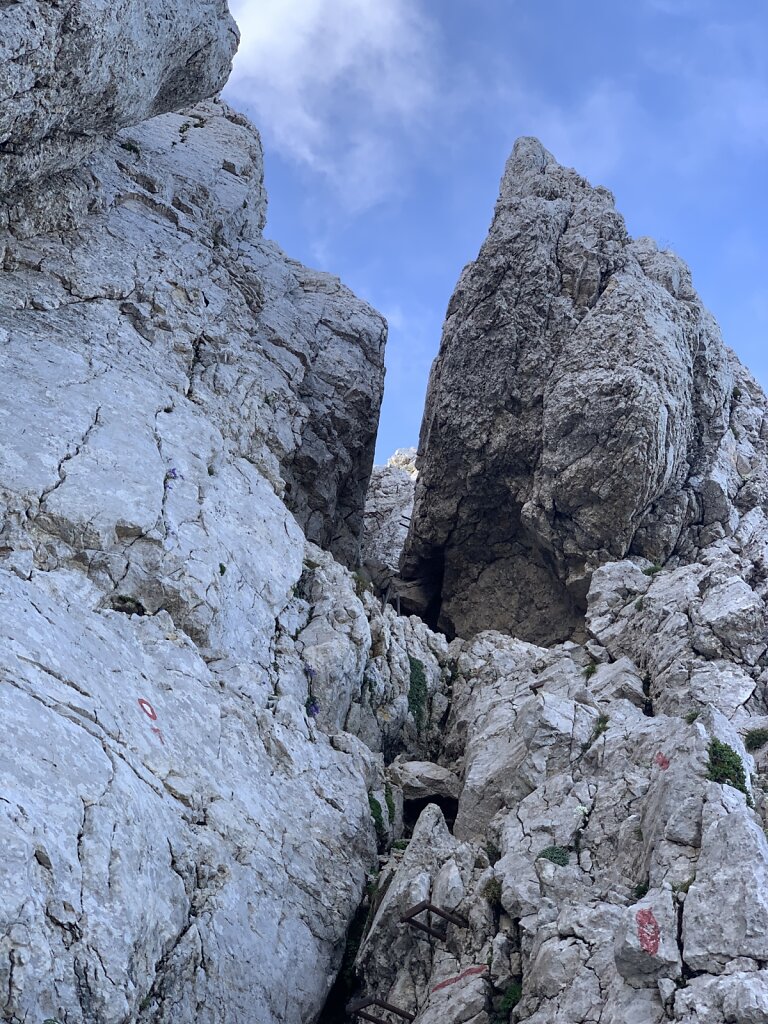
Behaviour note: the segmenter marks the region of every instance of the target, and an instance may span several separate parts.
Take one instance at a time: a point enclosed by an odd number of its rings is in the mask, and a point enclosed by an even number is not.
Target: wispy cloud
[[[433,27],[414,0],[233,0],[231,5],[242,32],[242,44],[226,95],[251,113],[269,144],[283,155],[327,176],[345,199],[346,207],[359,210],[378,201],[396,184],[399,164],[398,146],[421,125],[437,95],[432,43]]]

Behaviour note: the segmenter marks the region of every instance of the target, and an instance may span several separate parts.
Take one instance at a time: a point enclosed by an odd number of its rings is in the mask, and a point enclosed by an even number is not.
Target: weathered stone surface
[[[491,230],[476,260],[464,270],[449,307],[439,356],[432,370],[420,441],[415,506],[403,563],[410,604],[450,633],[468,636],[484,628],[498,628],[538,642],[564,640],[578,623],[593,570],[632,551],[659,563],[676,552],[687,558],[718,529],[721,536],[734,530],[730,455],[737,438],[726,434],[733,372],[714,320],[701,305],[683,262],[648,239],[631,240],[609,193],[559,165],[535,139],[521,139],[507,164]]]
[[[0,324],[10,338],[3,348],[2,414],[15,417],[0,488],[14,493],[61,549],[89,524],[81,542],[98,552],[104,573],[153,610],[161,600],[155,586],[158,558],[188,561],[195,544],[194,508],[202,503],[189,481],[191,455],[180,457],[186,438],[198,433],[194,475],[202,468],[206,490],[215,489],[218,469],[231,453],[255,466],[296,514],[308,537],[352,565],[358,560],[364,498],[371,465],[383,383],[384,320],[331,277],[304,268],[261,237],[265,206],[260,142],[250,123],[218,102],[168,115],[131,129],[90,163],[87,214],[69,231],[44,234],[21,218],[1,240],[4,272],[0,281]],[[198,588],[181,599],[196,620],[208,615],[202,594],[214,585],[225,553],[200,573]],[[77,181],[46,192],[45,207],[34,219],[55,220],[54,209],[67,207]],[[12,398],[21,387],[28,400],[17,410]],[[205,621],[193,622],[197,637],[205,632]],[[126,566],[126,541],[131,541],[131,566]]]
[[[169,3],[159,0],[121,0],[107,4],[100,0],[13,0],[0,4],[0,196],[40,176],[74,167],[116,130],[213,96],[226,83],[239,35],[224,0],[191,0]]]
[[[79,171],[30,185],[0,208],[0,679],[0,701],[13,738],[0,753],[3,906],[0,912],[0,1011],[3,1018],[174,1024],[252,1020],[255,1005],[264,1024],[302,1024],[317,1017],[339,964],[348,927],[381,841],[371,814],[371,797],[386,802],[385,762],[344,727],[383,744],[380,722],[392,722],[392,745],[421,757],[442,678],[446,642],[356,593],[354,579],[314,539],[355,563],[383,378],[384,320],[332,277],[303,268],[262,237],[265,209],[260,142],[251,124],[219,102],[210,102],[135,125],[101,148]],[[212,76],[220,75],[210,49],[230,55],[228,19],[206,44],[194,28],[223,4],[194,4],[168,10],[168,28],[187,37],[162,58],[171,69],[194,43]],[[419,659],[428,678],[423,721],[416,725],[409,703],[410,655]],[[150,112],[127,94],[110,128]],[[30,12],[32,4],[4,5],[0,20]],[[364,684],[369,666],[387,682],[378,691]],[[114,24],[133,32],[143,7],[130,14]],[[148,51],[146,88],[160,65]],[[390,639],[373,654],[371,632]],[[181,71],[175,100],[187,97]]]
[[[399,563],[407,535],[411,517],[417,472],[414,465],[416,449],[398,449],[384,466],[375,466],[372,472],[365,505],[362,562],[376,589],[384,594],[396,594],[399,588]]]
[[[461,788],[460,782],[456,775],[447,769],[432,762],[398,760],[390,768],[390,775],[402,789],[404,800],[418,800],[433,797],[442,797],[457,799]]]

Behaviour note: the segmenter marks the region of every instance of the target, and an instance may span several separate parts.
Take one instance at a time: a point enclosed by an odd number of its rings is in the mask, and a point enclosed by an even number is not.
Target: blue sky
[[[768,380],[768,5],[762,0],[325,0],[229,0],[242,32],[241,50],[224,97],[253,118],[264,138],[269,209],[267,231],[292,257],[334,273],[386,315],[390,324],[386,387],[376,460],[383,461],[396,447],[417,443],[429,366],[438,349],[444,311],[462,266],[475,256],[488,228],[505,159],[518,135],[537,135],[559,160],[612,191],[633,235],[649,234],[687,259],[699,292],[720,323],[724,338],[765,386]]]

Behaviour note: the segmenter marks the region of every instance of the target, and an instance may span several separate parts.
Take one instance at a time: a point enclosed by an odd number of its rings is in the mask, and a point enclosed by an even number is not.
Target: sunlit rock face
[[[466,636],[484,628],[501,628],[538,641],[551,642],[569,635],[581,618],[591,572],[601,564],[633,552],[661,562],[673,553],[689,558],[713,528],[729,530],[732,508],[712,470],[728,423],[731,373],[717,326],[694,292],[686,265],[647,239],[631,240],[610,194],[562,166],[534,139],[520,139],[507,164],[490,232],[476,260],[464,270],[450,302],[439,355],[432,370],[420,441],[415,506],[402,572],[411,585],[411,605],[448,632]]]
[[[0,4],[0,196],[37,178],[75,166],[115,130],[208,98],[222,88],[229,74],[239,35],[224,0],[193,0],[186,2],[159,0],[52,0],[13,0]]]
[[[442,670],[413,629],[372,603],[365,609],[342,562],[356,564],[383,384],[384,319],[331,276],[303,267],[262,236],[266,210],[260,139],[250,122],[212,97],[225,82],[238,35],[224,2],[146,3],[0,3],[0,702],[10,729],[0,753],[0,1016],[8,1020],[177,1024],[251,1020],[303,1024],[320,1012],[377,849],[368,791],[384,792],[382,743],[418,747],[406,697],[409,648],[425,662],[434,689]],[[363,693],[364,672],[376,672],[380,689]],[[371,664],[371,628],[382,636]]]

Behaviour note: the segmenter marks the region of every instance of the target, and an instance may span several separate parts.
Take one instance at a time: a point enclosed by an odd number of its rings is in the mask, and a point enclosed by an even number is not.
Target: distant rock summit
[[[737,438],[729,432],[735,359],[723,347],[716,323],[700,302],[684,262],[648,239],[630,240],[610,193],[558,164],[537,140],[520,139],[507,163],[491,228],[476,260],[464,269],[448,308],[440,352],[432,370],[419,447],[419,480],[402,569],[409,586],[409,606],[449,635],[469,636],[485,628],[500,629],[540,643],[567,639],[582,622],[590,580],[596,567],[631,554],[659,563],[694,560],[705,545],[734,532],[739,508],[754,506],[766,496],[763,473],[758,484],[751,469],[749,495],[736,465]],[[754,451],[764,455],[764,443],[754,428],[748,435]]]

